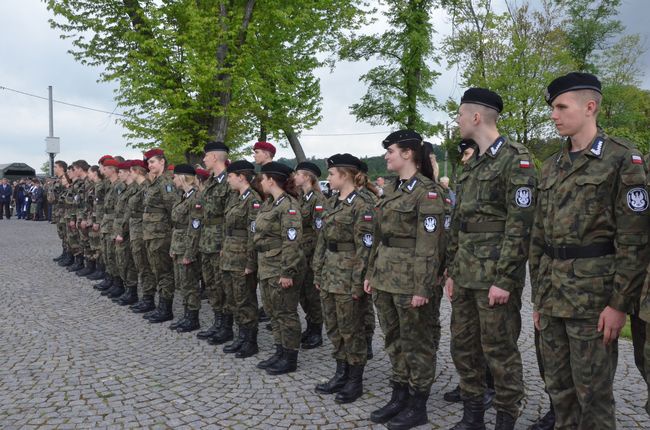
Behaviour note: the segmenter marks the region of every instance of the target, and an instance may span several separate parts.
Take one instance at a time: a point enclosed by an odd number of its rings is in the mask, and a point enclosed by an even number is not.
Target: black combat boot
[[[184,307],[184,311],[183,316],[178,319],[170,324],[168,328],[173,331],[175,331],[178,327],[182,325],[188,317],[188,311],[187,307]]]
[[[408,384],[403,384],[392,382],[393,388],[391,399],[386,405],[370,414],[370,420],[373,422],[382,424],[387,422],[407,407],[409,396],[409,389]]]
[[[237,358],[247,358],[257,354],[259,351],[257,340],[257,327],[251,329],[245,329],[245,341],[236,353],[235,356]]]
[[[256,367],[260,369],[265,369],[272,365],[282,357],[283,353],[283,348],[281,345],[277,344],[275,345],[276,349],[275,353],[269,357],[269,358],[258,363]]]
[[[313,349],[322,346],[323,342],[322,335],[322,324],[317,324],[309,323],[306,332],[307,334],[301,345],[302,349]]]
[[[217,333],[222,324],[223,318],[223,314],[219,311],[214,310],[214,320],[212,325],[208,328],[206,330],[200,331],[196,335],[198,339],[205,340],[209,339]]]
[[[175,330],[179,333],[183,333],[190,332],[196,330],[200,328],[199,315],[199,310],[187,310],[185,319],[182,322]]]
[[[349,372],[349,368],[348,363],[344,360],[337,360],[336,370],[333,377],[328,380],[327,382],[315,385],[315,391],[320,394],[333,394],[338,392],[345,386],[348,379]]]
[[[369,360],[373,358],[374,357],[372,341],[373,340],[373,336],[368,336],[367,338],[366,336],[367,348],[367,360]]]
[[[105,269],[103,264],[97,261],[95,264],[95,271],[92,273],[86,276],[87,279],[92,280],[98,280],[102,279],[105,275]]]
[[[260,307],[258,313],[258,321],[261,322],[266,322],[270,321],[270,318],[266,313],[263,307]]]
[[[95,262],[94,260],[86,259],[85,262],[85,267],[77,272],[76,273],[77,276],[84,277],[94,272],[95,270]]]
[[[148,319],[150,323],[160,323],[169,321],[173,320],[172,304],[172,300],[165,299],[161,297],[158,304],[158,312],[150,316]]]
[[[386,425],[387,428],[391,430],[407,430],[417,426],[423,425],[428,422],[426,403],[429,396],[429,392],[424,392],[414,391],[410,396],[407,407],[389,421]]]
[[[475,397],[463,401],[463,415],[462,420],[455,425],[451,430],[485,430],[484,415],[485,411],[483,398],[479,397]]]
[[[267,374],[272,375],[280,375],[284,374],[291,373],[297,370],[297,364],[298,350],[290,350],[283,347],[283,353],[280,359],[273,364],[266,368]]]
[[[66,256],[66,252],[65,248],[62,248],[62,253],[58,256],[54,258],[53,259],[54,262],[57,262],[61,260]]]
[[[495,430],[514,430],[515,426],[516,418],[509,414],[505,412],[501,411],[497,411],[496,419]]]
[[[110,289],[100,294],[105,295],[109,298],[112,299],[116,298],[120,296],[124,293],[124,287],[122,279],[119,277],[114,277],[113,280],[113,287]],[[108,294],[103,294],[106,293]]]
[[[458,384],[454,389],[448,392],[444,393],[443,398],[444,400],[448,402],[457,403],[462,401],[460,387]]]
[[[103,277],[102,281],[97,284],[94,285],[93,288],[102,291],[111,287],[112,285],[113,279],[111,275],[107,273],[106,273],[104,279]]]
[[[550,410],[542,417],[536,421],[533,425],[528,428],[528,430],[553,430],[555,423],[555,414],[552,404]]]
[[[133,312],[137,314],[143,313],[147,313],[154,310],[156,308],[153,296],[144,296],[138,303],[130,307]]]
[[[225,353],[236,353],[241,348],[244,343],[246,339],[246,329],[240,326],[238,335],[234,341],[224,346],[223,351]]]
[[[73,264],[67,268],[67,271],[71,272],[75,272],[79,271],[84,268],[84,258],[82,254],[80,254],[74,257],[74,264]]]
[[[364,365],[349,365],[349,376],[345,385],[338,393],[335,397],[335,402],[340,404],[351,403],[358,399],[363,393],[363,381]]]
[[[73,255],[69,252],[68,252],[66,256],[61,260],[58,263],[58,265],[64,267],[68,267],[74,264],[75,260]]]
[[[119,304],[119,302],[122,298],[124,296],[127,294],[127,289],[122,280],[122,289],[121,294],[117,295],[119,292],[119,290],[111,296],[109,293],[108,297],[115,303]],[[121,282],[121,278],[119,278],[120,280]]]
[[[125,292],[120,298],[117,302],[118,305],[123,306],[132,305],[138,302],[137,286],[129,286],[131,287],[126,287]]]
[[[233,325],[233,314],[224,314],[221,327],[218,330],[212,337],[208,339],[208,343],[212,345],[219,345],[227,342],[233,340],[234,334],[232,329]]]

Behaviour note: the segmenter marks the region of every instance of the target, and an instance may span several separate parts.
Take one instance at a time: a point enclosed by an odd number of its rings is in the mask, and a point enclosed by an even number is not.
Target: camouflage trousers
[[[307,264],[304,273],[304,280],[300,287],[300,303],[301,307],[305,313],[306,322],[320,326],[323,322],[323,312],[318,290],[314,286],[313,279],[314,281],[314,274],[312,269],[309,264]]]
[[[371,338],[374,336],[375,326],[376,328],[375,313],[374,307],[370,297],[366,297],[360,301],[361,303],[363,315],[363,321],[364,333],[366,338]]]
[[[572,319],[558,318],[541,315],[540,324],[541,329],[540,346],[545,373],[544,378],[547,390],[555,409],[556,421],[556,429],[616,429],[613,382],[618,356],[618,345],[616,341],[607,346],[603,345],[603,335],[597,331],[598,319]]]
[[[411,307],[412,294],[395,294],[375,289],[372,298],[378,312],[380,325],[385,336],[385,349],[390,359],[392,367],[392,375],[390,379],[394,382],[402,384],[408,384],[415,390],[421,392],[429,392],[435,377],[437,351],[435,347],[434,336],[431,328],[434,324],[434,315],[432,306],[427,305],[416,308]]]
[[[137,287],[138,277],[137,271],[135,267],[130,247],[130,242],[128,239],[120,243],[114,241],[115,253],[115,258],[118,276],[122,279],[125,287]]]
[[[175,284],[182,298],[183,307],[188,310],[192,311],[196,311],[200,310],[201,304],[199,293],[199,285],[200,269],[197,261],[191,263],[186,265],[181,263],[183,257],[175,256],[173,265],[174,273],[174,278]]]
[[[233,313],[232,298],[228,301],[222,277],[222,272],[220,268],[220,257],[219,253],[201,253],[200,256],[202,276],[206,291],[208,301],[214,311],[229,314]]]
[[[646,323],[646,337],[644,345],[644,367],[646,382],[648,389],[648,397],[646,403],[646,411],[650,416],[650,323]]]
[[[68,224],[66,227],[66,239],[69,251],[75,256],[82,254],[82,250],[79,239],[79,232],[77,228],[71,228]]]
[[[646,322],[640,319],[638,313],[630,315],[630,325],[632,336],[633,347],[635,364],[645,381],[646,378],[646,367],[644,355],[644,351],[646,344],[647,331],[646,328]]]
[[[91,226],[88,234],[89,238],[90,252],[89,257],[94,260],[98,261],[100,259],[102,246],[102,234],[98,231],[94,231]]]
[[[256,290],[256,273],[252,273],[248,275],[244,275],[243,271],[234,271],[224,270],[221,272],[223,283],[227,296],[233,296],[233,309],[234,319],[240,328],[256,329],[258,324],[258,306]]]
[[[265,311],[270,315],[273,332],[274,343],[281,345],[286,349],[294,350],[298,350],[300,346],[301,334],[301,326],[297,308],[300,296],[299,279],[293,278],[294,286],[287,288],[281,288],[279,284],[279,277],[272,277],[259,281],[263,292],[265,289],[268,301],[268,307],[265,303]]]
[[[156,281],[148,262],[146,246],[143,239],[139,238],[131,238],[130,243],[134,265],[138,275],[138,283],[141,289],[141,297],[154,297],[156,292]]]
[[[171,237],[144,240],[147,251],[147,258],[158,289],[159,299],[173,300],[175,287],[174,278],[174,272],[173,263],[169,253],[171,242]]]
[[[91,248],[89,235],[91,228],[87,227],[88,228],[78,228],[80,245],[84,257],[88,259],[94,259]]]
[[[119,276],[119,271],[117,267],[116,255],[115,248],[115,244],[112,233],[103,233],[102,236],[102,253],[105,266],[105,270],[109,275],[114,276]]]
[[[518,417],[520,412],[520,403],[524,395],[522,362],[517,343],[521,327],[520,309],[521,305],[521,288],[512,293],[507,303],[490,307],[488,300],[488,289],[471,289],[455,286],[452,301],[451,332],[451,347],[453,360],[460,377],[461,394],[465,398],[482,397],[487,387],[486,374],[486,363],[493,375],[496,394],[494,404],[496,410]]]
[[[65,219],[63,218],[59,218],[56,225],[57,227],[57,232],[58,236],[61,240],[64,248],[67,249],[66,232],[67,227],[66,229]]]
[[[336,361],[345,361],[351,365],[365,365],[367,361],[367,351],[366,338],[364,330],[364,312],[369,301],[365,297],[361,300],[353,300],[352,294],[336,294],[321,290],[320,295],[327,334],[332,344],[334,350],[332,355]]]
[[[440,307],[443,295],[443,290],[441,285],[435,285],[433,291],[433,295],[430,300],[428,304],[432,307],[433,317],[434,319],[432,329],[435,348],[438,352],[441,336],[440,311]]]

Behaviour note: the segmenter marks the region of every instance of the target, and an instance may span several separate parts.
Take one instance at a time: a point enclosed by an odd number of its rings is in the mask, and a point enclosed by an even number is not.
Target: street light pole
[[[49,155],[50,171],[50,176],[54,176],[54,160],[55,156],[60,150],[60,145],[59,138],[54,136],[53,111],[53,89],[51,85],[48,88],[49,116],[49,134],[46,138],[46,151]]]

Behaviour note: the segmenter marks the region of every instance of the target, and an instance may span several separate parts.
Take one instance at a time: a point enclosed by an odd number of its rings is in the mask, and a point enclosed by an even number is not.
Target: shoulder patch
[[[197,229],[201,227],[201,220],[199,219],[193,219],[191,224],[193,229]]]
[[[373,235],[369,233],[367,233],[362,236],[362,241],[365,247],[367,248],[371,248],[373,244]]]
[[[429,191],[426,198],[434,200],[438,198],[438,194],[437,192]]]
[[[287,209],[289,210],[287,211],[289,215],[295,215],[297,214],[297,210],[290,208],[291,209]]]
[[[531,162],[528,160],[520,160],[519,163],[519,167],[522,168],[530,168],[531,166]]]
[[[252,203],[253,210],[254,209],[259,209],[261,206],[260,202],[259,202],[255,200]]]
[[[315,205],[314,210],[317,212],[322,212],[324,209],[322,205]]]
[[[643,159],[641,156],[637,155],[632,155],[631,158],[632,164],[638,164],[642,165],[643,163]]]
[[[532,203],[532,192],[531,188],[527,187],[521,187],[516,190],[515,197],[515,203],[518,207],[525,208],[530,207]]]
[[[166,192],[170,193],[171,192],[173,191],[173,186],[171,184],[167,184],[165,187]]]
[[[296,240],[297,236],[297,230],[294,228],[292,227],[287,230],[287,236],[288,240],[292,241]]]
[[[373,220],[373,216],[372,213],[367,213],[363,215],[363,221],[369,222]]]
[[[423,223],[424,228],[426,232],[431,233],[435,232],[437,228],[437,221],[435,216],[428,216],[424,218]]]
[[[627,202],[628,206],[632,211],[637,212],[642,212],[648,209],[648,194],[646,188],[637,187],[629,190],[627,194]]]

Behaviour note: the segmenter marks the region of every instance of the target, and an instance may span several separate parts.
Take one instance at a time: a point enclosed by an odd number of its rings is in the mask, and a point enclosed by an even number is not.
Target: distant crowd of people
[[[3,178],[0,182],[0,219],[9,219],[14,215],[19,219],[35,221],[51,221],[52,209],[47,200],[47,193],[54,183],[54,179],[25,178],[13,181]]]

